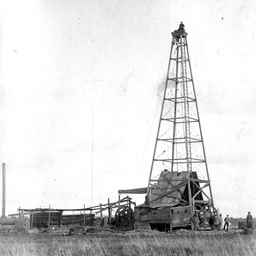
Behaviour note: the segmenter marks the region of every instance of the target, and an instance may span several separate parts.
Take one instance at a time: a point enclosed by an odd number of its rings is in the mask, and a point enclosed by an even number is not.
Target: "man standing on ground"
[[[212,214],[209,218],[209,223],[212,230],[214,230],[215,216],[213,215]]]
[[[222,218],[222,214],[219,214],[217,221],[218,223],[218,230],[220,231],[222,227],[223,219]]]
[[[199,217],[198,219],[197,213],[195,213],[192,218],[192,222],[194,226],[194,230],[199,230]]]
[[[246,218],[246,227],[248,228],[252,228],[252,220],[253,218],[250,212],[248,212],[248,214]]]
[[[224,231],[227,226],[227,231],[228,233],[229,221],[229,215],[227,215],[224,220],[225,224],[224,225],[224,227],[223,229]]]

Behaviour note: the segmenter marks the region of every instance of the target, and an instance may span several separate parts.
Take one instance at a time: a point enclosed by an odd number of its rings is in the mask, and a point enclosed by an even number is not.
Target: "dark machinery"
[[[131,229],[133,229],[135,217],[134,216],[134,212],[132,208],[126,205],[123,205],[117,208],[115,215],[115,219],[116,227]]]

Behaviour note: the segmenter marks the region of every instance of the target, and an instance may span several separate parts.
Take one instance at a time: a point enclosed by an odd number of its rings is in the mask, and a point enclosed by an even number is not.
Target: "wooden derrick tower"
[[[211,215],[216,215],[216,211],[214,207],[210,181],[199,114],[188,48],[187,35],[183,23],[181,23],[178,29],[172,33],[172,40],[167,74],[159,122],[147,189],[120,190],[119,193],[146,193],[146,199],[145,203],[136,207],[135,212],[135,226],[141,227],[142,224],[150,224],[151,228],[156,228],[164,230],[179,227],[192,227],[193,217],[196,214],[200,219],[201,223],[207,223]]]
[[[206,204],[213,207],[213,201],[209,175],[199,114],[196,95],[192,73],[188,48],[187,35],[184,28],[184,24],[182,22],[177,30],[172,33],[172,40],[171,49],[162,105],[153,158],[150,172],[147,192],[148,204],[150,205],[160,201],[156,198],[158,193],[162,194],[156,182],[163,172],[167,172],[179,174],[183,174],[187,183],[187,195],[183,195],[186,202],[192,209],[192,211]],[[162,189],[167,193],[171,190],[171,186]],[[204,199],[198,199],[203,196]]]

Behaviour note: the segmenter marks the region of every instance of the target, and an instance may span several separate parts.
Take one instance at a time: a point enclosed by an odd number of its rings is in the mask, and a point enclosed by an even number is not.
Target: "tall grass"
[[[224,236],[197,236],[175,237],[162,237],[156,236],[152,238],[144,239],[136,238],[131,238],[123,244],[123,249],[124,255],[130,256],[135,255],[143,256],[150,255],[175,255],[179,256],[188,255],[201,255],[214,256],[218,255],[220,256],[231,255],[235,256],[248,255],[256,255],[256,238],[252,236],[248,237],[241,237],[241,235],[237,235],[231,238],[227,236],[223,237]]]
[[[47,255],[52,256],[78,256],[82,255],[97,256],[103,256],[107,255],[112,256],[116,255],[119,256],[125,255],[130,256],[168,255],[179,256],[187,255],[228,256],[240,256],[244,255],[249,256],[256,256],[256,237],[251,235],[238,235],[212,236],[201,236],[203,235],[193,236],[157,235],[150,236],[132,235],[115,235],[95,236],[86,235],[66,237],[50,235],[0,235],[0,256],[43,256]]]

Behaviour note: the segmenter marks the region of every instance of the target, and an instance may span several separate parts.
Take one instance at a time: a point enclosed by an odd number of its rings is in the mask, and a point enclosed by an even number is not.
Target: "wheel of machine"
[[[132,228],[134,224],[134,211],[129,206],[123,205],[125,206],[120,206],[117,210],[115,214],[115,218],[116,226],[119,227],[127,227]]]

